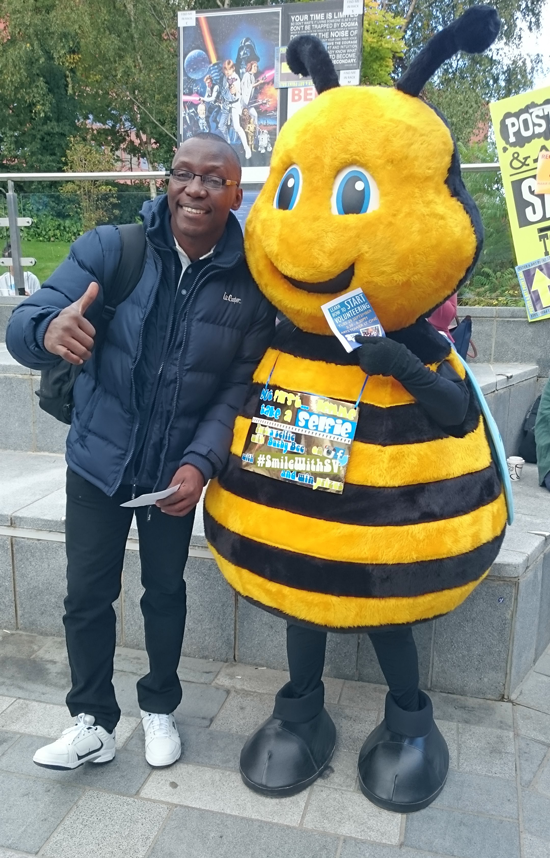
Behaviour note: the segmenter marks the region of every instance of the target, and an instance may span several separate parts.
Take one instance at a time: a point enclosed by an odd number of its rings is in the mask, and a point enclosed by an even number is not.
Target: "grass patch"
[[[69,251],[70,243],[61,241],[46,242],[34,240],[28,240],[22,239],[22,255],[25,257],[34,257],[36,260],[36,265],[25,269],[30,271],[37,276],[42,284],[66,257]]]

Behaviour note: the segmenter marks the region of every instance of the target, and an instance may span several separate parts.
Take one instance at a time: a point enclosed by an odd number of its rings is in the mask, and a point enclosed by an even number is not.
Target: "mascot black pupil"
[[[293,170],[282,180],[277,196],[276,207],[281,210],[288,210],[292,208],[295,202],[298,193],[299,185],[299,179]]]
[[[343,214],[358,214],[363,213],[366,208],[365,203],[366,202],[367,190],[365,180],[354,174],[346,180],[341,191],[338,208]]]

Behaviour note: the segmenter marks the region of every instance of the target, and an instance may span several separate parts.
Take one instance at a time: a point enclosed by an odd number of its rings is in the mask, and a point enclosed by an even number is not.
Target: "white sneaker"
[[[33,758],[34,763],[43,767],[59,770],[70,770],[75,769],[87,762],[100,763],[110,762],[115,756],[115,731],[110,733],[100,726],[94,726],[95,720],[94,716],[81,713],[73,726],[64,731],[59,739],[38,749]]]
[[[176,762],[181,757],[181,741],[173,714],[165,714],[149,713],[140,709],[145,736],[145,754],[146,760],[151,766],[158,767],[168,766]]]

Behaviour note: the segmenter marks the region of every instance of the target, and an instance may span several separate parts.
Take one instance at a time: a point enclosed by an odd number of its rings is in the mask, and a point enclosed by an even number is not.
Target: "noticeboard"
[[[217,133],[229,142],[240,158],[245,182],[265,182],[275,140],[284,121],[316,96],[311,80],[291,74],[285,61],[288,41],[296,35],[308,32],[319,37],[327,47],[343,85],[359,84],[361,60],[363,3],[359,0],[324,0],[305,4],[292,3],[279,6],[254,7],[178,12],[179,56],[178,91],[178,144],[202,131]]]
[[[494,102],[490,107],[505,192],[510,223],[517,262],[519,266],[539,260],[550,255],[550,194],[536,194],[539,153],[550,151],[550,86]]]

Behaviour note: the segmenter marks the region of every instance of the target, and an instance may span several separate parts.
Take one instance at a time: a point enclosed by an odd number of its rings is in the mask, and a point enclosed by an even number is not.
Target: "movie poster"
[[[281,8],[248,8],[214,12],[179,12],[178,20],[180,38],[179,111],[179,143],[202,131],[218,134],[229,142],[239,156],[243,169],[243,179],[251,181],[264,179],[279,126],[278,92],[274,85],[276,53],[280,44]]]

